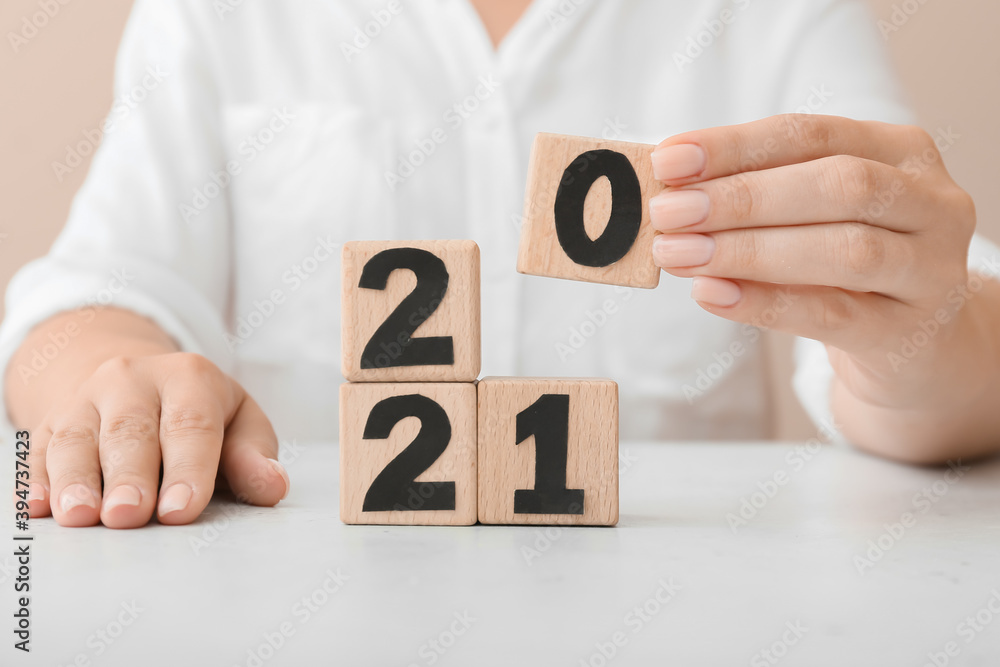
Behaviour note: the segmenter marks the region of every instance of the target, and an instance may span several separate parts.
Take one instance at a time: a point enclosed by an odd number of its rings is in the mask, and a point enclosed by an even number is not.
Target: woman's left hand
[[[881,407],[914,407],[931,398],[929,392],[946,390],[948,381],[939,382],[942,364],[973,336],[984,345],[982,327],[967,321],[965,304],[971,299],[966,253],[977,221],[973,201],[949,176],[934,138],[920,128],[815,115],[782,115],[747,124],[688,132],[665,140],[653,154],[654,175],[669,187],[650,201],[652,223],[659,232],[652,249],[656,263],[674,276],[695,277],[691,295],[704,309],[723,317],[825,342],[839,382],[856,397]],[[974,372],[964,360],[954,372]],[[941,148],[954,139],[938,138]]]

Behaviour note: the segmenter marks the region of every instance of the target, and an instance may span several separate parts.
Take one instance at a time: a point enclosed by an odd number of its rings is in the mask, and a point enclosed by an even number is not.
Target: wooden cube
[[[488,377],[478,382],[479,521],[485,524],[616,525],[618,518],[618,387],[614,381],[603,379],[514,378]]]
[[[654,178],[650,155],[655,147],[650,145],[541,133],[536,136],[530,160],[517,270],[526,274],[651,289],[658,285],[660,273],[652,258],[652,241],[656,233],[651,224],[648,201],[665,187]]]
[[[342,371],[346,380],[360,382],[470,382],[477,378],[480,370],[480,259],[478,246],[472,241],[371,241],[345,243],[342,256]]]
[[[474,383],[345,383],[340,388],[340,515],[343,522],[349,524],[471,525],[477,521],[477,395]]]

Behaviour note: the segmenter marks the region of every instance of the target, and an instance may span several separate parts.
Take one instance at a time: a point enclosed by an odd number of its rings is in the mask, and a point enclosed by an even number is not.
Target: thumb
[[[290,487],[289,478],[284,468],[277,460],[279,448],[277,438],[269,420],[256,402],[239,387],[243,397],[232,419],[226,429],[221,452],[220,467],[232,491],[241,501],[262,506],[273,506],[286,497]]]

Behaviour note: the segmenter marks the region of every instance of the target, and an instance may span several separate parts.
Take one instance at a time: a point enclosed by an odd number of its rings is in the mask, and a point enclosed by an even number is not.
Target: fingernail
[[[691,296],[695,301],[720,307],[729,307],[738,303],[741,298],[741,289],[738,284],[731,281],[710,277],[694,277],[691,292]]]
[[[160,516],[176,511],[182,510],[187,507],[193,494],[192,489],[187,485],[180,482],[169,487],[162,495],[159,505],[158,512]]]
[[[279,500],[284,500],[287,496],[290,490],[290,480],[286,470],[282,464],[277,459],[267,459],[275,470],[283,479],[285,486],[285,491]]]
[[[96,496],[91,489],[81,484],[72,484],[63,489],[60,495],[60,507],[63,512],[67,513],[78,506],[86,506],[96,509],[98,505]]]
[[[715,240],[710,236],[694,234],[676,235],[661,235],[655,237],[653,244],[653,254],[655,263],[659,266],[665,268],[672,268],[693,267],[705,265],[711,260],[715,250]]]
[[[650,199],[650,210],[651,220],[654,228],[660,231],[666,231],[689,226],[702,222],[709,216],[710,200],[707,194],[700,190],[665,191],[655,196]]]
[[[142,497],[141,492],[136,486],[126,485],[117,486],[105,495],[103,508],[106,512],[121,505],[136,507],[140,505]]]
[[[679,144],[654,150],[651,155],[654,176],[657,180],[664,181],[688,178],[701,174],[705,169],[707,162],[707,156],[703,148],[695,144]]]
[[[43,501],[47,498],[48,490],[45,486],[39,483],[31,483],[29,486],[27,501],[29,502],[36,501]]]

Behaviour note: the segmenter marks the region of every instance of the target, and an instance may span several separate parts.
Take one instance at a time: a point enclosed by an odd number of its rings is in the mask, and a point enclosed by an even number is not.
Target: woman
[[[31,512],[69,526],[140,527],[156,512],[162,524],[188,524],[206,507],[219,472],[240,498],[272,506],[289,491],[274,432],[301,438],[333,438],[339,355],[337,246],[350,238],[473,238],[483,249],[484,373],[609,376],[621,382],[623,435],[652,438],[752,438],[764,436],[766,407],[758,325],[801,335],[797,389],[808,410],[825,429],[832,421],[859,447],[892,458],[923,463],[987,454],[1000,443],[1000,288],[994,248],[974,237],[974,204],[945,172],[940,156],[956,139],[945,129],[935,137],[913,127],[890,75],[873,21],[858,2],[586,0],[445,0],[423,3],[304,0],[280,3],[138,2],[120,48],[116,88],[128,92],[155,66],[159,78],[105,137],[64,231],[47,257],[23,269],[11,286],[0,348],[6,366],[5,401],[14,423],[33,428]],[[651,202],[655,261],[674,277],[650,292],[519,276],[514,271],[528,149],[539,130],[653,143],[655,176],[672,188]]]

